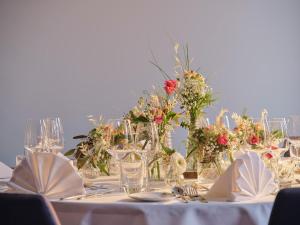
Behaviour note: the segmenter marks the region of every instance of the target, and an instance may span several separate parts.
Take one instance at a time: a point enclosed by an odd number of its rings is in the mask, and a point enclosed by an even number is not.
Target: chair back
[[[269,225],[299,225],[300,223],[300,188],[287,188],[289,189],[284,189],[279,192],[276,197],[272,210],[269,222]]]
[[[51,205],[45,198],[40,195],[34,194],[27,194],[5,193],[0,193],[0,218],[1,224],[6,225],[61,225]]]

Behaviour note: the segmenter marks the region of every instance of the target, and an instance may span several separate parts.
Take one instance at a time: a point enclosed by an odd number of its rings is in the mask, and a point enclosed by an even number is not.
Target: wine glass
[[[26,151],[42,151],[43,149],[42,138],[43,140],[42,122],[41,120],[36,120],[30,119],[28,120],[27,120],[25,129],[24,144],[25,152],[24,152],[26,155]]]
[[[131,135],[130,129],[130,121],[126,120],[118,119],[110,119],[107,123],[109,127],[110,127],[109,132],[110,145],[107,151],[118,163],[119,169],[119,173],[120,191],[123,191],[123,183],[121,174],[122,170],[122,160],[127,156],[133,151],[133,139]]]
[[[278,157],[288,150],[287,140],[288,136],[287,129],[287,122],[286,118],[274,118],[270,120],[267,120],[266,127],[267,127],[266,138],[268,146],[271,150],[276,150],[274,151]]]
[[[52,152],[56,153],[63,149],[64,145],[63,130],[60,118],[46,118],[38,120],[28,119],[25,130],[24,147],[27,150],[35,151],[40,152]]]
[[[268,133],[267,118],[265,117],[258,118],[256,117],[252,117],[251,120],[255,126],[259,127],[259,129],[262,129],[263,135],[262,139],[263,138],[262,142],[263,146],[268,145],[267,140]]]
[[[300,170],[299,160],[300,158],[300,115],[293,115],[289,117],[288,129],[289,141],[290,156],[297,159],[297,164],[296,169],[298,173]]]
[[[131,123],[131,134],[133,138],[135,151],[141,158],[143,162],[144,186],[144,187],[148,192],[149,188],[149,179],[148,168],[150,161],[154,160],[155,155],[159,150],[160,146],[159,141],[158,130],[156,124],[152,122],[140,122],[136,123]]]
[[[41,120],[41,127],[43,135],[42,144],[43,142],[44,151],[57,153],[61,151],[62,150],[64,146],[63,129],[62,124],[60,118],[57,117],[53,118],[48,118],[50,117]]]

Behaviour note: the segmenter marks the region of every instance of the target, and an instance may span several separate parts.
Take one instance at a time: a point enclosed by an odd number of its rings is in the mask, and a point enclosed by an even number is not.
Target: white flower
[[[183,174],[186,170],[186,161],[182,155],[180,153],[176,152],[171,155],[171,157],[170,162],[175,166],[179,174]]]

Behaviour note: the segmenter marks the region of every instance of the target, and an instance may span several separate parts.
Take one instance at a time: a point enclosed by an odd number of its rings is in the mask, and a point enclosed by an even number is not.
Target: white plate
[[[139,193],[134,193],[129,195],[130,198],[141,201],[150,202],[160,202],[173,200],[175,198],[171,193],[159,192],[141,192]]]

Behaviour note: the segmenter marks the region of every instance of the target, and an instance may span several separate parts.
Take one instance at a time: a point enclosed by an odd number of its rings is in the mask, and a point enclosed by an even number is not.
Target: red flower
[[[175,80],[167,80],[166,79],[164,88],[167,94],[169,95],[173,94],[173,93],[176,89],[177,85],[177,81]]]
[[[154,121],[156,124],[161,124],[163,121],[163,116],[155,116]]]
[[[270,153],[265,153],[264,156],[265,157],[268,159],[272,159],[273,157],[274,156]]]
[[[220,145],[227,145],[228,141],[228,139],[226,135],[219,135],[218,140],[217,138],[217,143]]]
[[[252,145],[257,145],[260,141],[259,137],[255,135],[254,134],[251,138],[250,136],[249,143]]]

